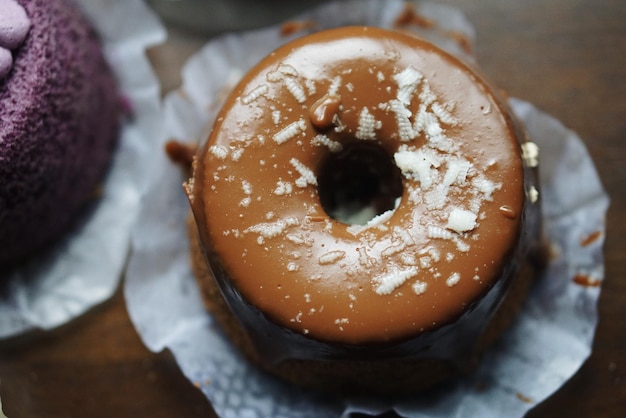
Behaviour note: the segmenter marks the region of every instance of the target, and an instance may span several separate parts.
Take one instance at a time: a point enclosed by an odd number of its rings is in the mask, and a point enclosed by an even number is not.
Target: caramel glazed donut
[[[406,34],[368,27],[349,27],[320,32],[291,42],[267,56],[241,80],[218,115],[208,140],[195,159],[193,176],[185,186],[198,229],[201,248],[231,314],[218,316],[233,340],[259,365],[296,383],[329,389],[410,390],[429,385],[455,372],[502,331],[503,325],[487,327],[512,284],[526,280],[519,274],[539,236],[540,223],[536,172],[537,150],[516,125],[509,111],[479,75],[455,58],[424,41]],[[225,307],[215,300],[214,281],[203,281],[209,306],[224,314]]]

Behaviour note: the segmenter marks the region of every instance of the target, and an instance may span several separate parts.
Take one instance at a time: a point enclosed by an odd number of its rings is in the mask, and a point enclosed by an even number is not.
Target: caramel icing
[[[525,168],[521,148],[524,141],[507,111],[482,78],[456,59],[426,42],[408,35],[369,27],[351,27],[326,31],[303,37],[271,53],[242,79],[220,111],[209,138],[196,159],[194,175],[186,186],[206,256],[226,300],[260,350],[274,358],[334,358],[377,347],[386,354],[414,352],[444,356],[460,352],[472,344],[499,303],[527,253],[525,224],[538,210],[526,197],[535,177]],[[334,181],[323,181],[329,161],[342,154],[360,155],[362,147],[375,150],[392,170],[383,185],[399,178],[398,199],[379,191],[389,202],[369,220],[356,225],[331,217],[321,197]]]

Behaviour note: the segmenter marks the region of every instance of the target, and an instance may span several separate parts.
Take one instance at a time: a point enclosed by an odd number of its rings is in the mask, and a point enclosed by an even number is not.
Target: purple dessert
[[[30,22],[30,27],[21,45],[4,47],[0,38],[0,49],[11,50],[12,64],[4,77],[0,77],[0,266],[15,262],[57,239],[77,221],[88,203],[94,200],[98,186],[108,167],[118,138],[118,101],[115,80],[103,56],[97,35],[75,5],[69,0],[0,0],[0,16],[4,7],[22,6]],[[0,26],[8,24],[0,18]]]

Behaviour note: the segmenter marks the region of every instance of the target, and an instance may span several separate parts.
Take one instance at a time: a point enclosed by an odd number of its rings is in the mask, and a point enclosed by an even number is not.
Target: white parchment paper
[[[145,55],[145,49],[165,40],[165,30],[156,15],[139,0],[76,0],[101,35],[104,52],[118,79],[122,99],[130,104],[131,113],[123,123],[119,147],[103,188],[103,196],[93,211],[76,231],[45,253],[10,274],[0,278],[0,339],[14,336],[33,329],[49,329],[62,325],[110,297],[118,286],[127,259],[130,240],[130,230],[139,210],[140,194],[151,174],[147,166],[155,147],[149,142],[159,134],[160,108],[160,86]]]
[[[454,380],[435,391],[397,398],[340,399],[294,388],[269,376],[247,363],[229,343],[204,308],[190,269],[185,221],[189,208],[181,186],[183,175],[162,153],[156,155],[149,189],[142,201],[141,216],[132,233],[133,254],[130,260],[124,289],[130,315],[144,342],[153,351],[171,349],[185,375],[202,390],[221,417],[346,417],[357,411],[373,415],[393,409],[402,417],[520,417],[556,390],[575,373],[589,355],[597,320],[596,307],[600,286],[582,286],[572,281],[577,274],[601,282],[603,275],[602,249],[608,198],[602,187],[591,159],[579,137],[552,118],[525,101],[511,99],[511,105],[541,150],[541,182],[545,227],[554,255],[545,274],[533,289],[519,318],[506,334],[486,355],[479,369],[467,378]],[[280,36],[277,27],[257,31],[228,35],[211,41],[189,61],[184,69],[182,90],[171,93],[164,102],[165,130],[159,139],[196,140],[214,116],[224,92],[248,68],[273,49],[291,38]],[[357,23],[389,27],[403,7],[401,0],[366,0],[330,4],[304,15],[318,23],[320,28]],[[415,3],[419,13],[437,22],[436,27],[420,32],[454,53],[462,53],[456,42],[445,35],[454,30],[473,40],[473,28],[457,10],[435,4]]]

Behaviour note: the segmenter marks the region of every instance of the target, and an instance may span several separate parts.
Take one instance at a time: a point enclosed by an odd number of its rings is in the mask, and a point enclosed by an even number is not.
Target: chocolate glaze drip
[[[517,275],[539,233],[538,205],[527,201],[526,191],[537,184],[536,173],[523,165],[519,146],[526,140],[506,108],[479,74],[430,44],[408,35],[363,26],[326,31],[304,37],[278,49],[251,70],[231,93],[199,155],[188,190],[203,249],[226,302],[248,332],[262,357],[270,363],[288,359],[453,358],[467,354]],[[349,225],[332,218],[323,207],[323,187],[329,155],[338,153],[355,143],[373,147],[401,171],[400,203],[365,225]],[[380,181],[393,188],[393,175]]]

